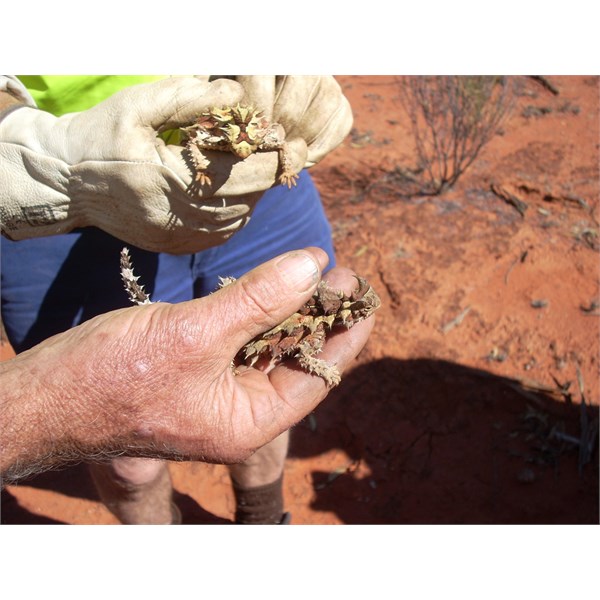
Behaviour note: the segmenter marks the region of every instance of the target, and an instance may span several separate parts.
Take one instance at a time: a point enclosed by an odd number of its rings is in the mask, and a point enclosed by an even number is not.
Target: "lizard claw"
[[[286,185],[290,189],[297,185],[297,181],[299,177],[295,172],[286,171],[279,176],[279,180],[282,185]]]
[[[210,178],[205,172],[199,171],[196,174],[195,179],[197,183],[201,186],[207,186],[211,185],[212,182]]]

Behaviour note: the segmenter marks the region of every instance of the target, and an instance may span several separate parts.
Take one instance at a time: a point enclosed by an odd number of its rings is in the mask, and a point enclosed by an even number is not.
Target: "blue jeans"
[[[9,340],[17,353],[26,350],[54,334],[64,331],[94,316],[116,309],[131,306],[120,279],[119,254],[125,243],[100,230],[90,227],[67,234],[15,242],[1,239],[2,317]],[[303,171],[296,187],[291,190],[281,186],[268,190],[259,201],[248,225],[221,245],[192,255],[175,256],[163,253],[155,253],[129,246],[135,271],[152,300],[175,303],[206,295],[218,288],[218,276],[237,277],[279,254],[308,246],[319,246],[329,254],[331,269],[335,260],[330,226],[325,216],[319,195],[308,173]]]

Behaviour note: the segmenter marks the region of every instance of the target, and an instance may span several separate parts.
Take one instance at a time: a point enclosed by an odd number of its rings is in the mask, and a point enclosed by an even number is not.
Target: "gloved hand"
[[[95,226],[129,243],[148,250],[175,253],[191,253],[222,243],[246,223],[261,192],[274,184],[277,168],[277,156],[267,152],[251,161],[236,161],[229,153],[219,152],[219,158],[228,168],[228,176],[218,188],[190,190],[194,174],[182,155],[183,147],[165,144],[156,133],[190,124],[208,107],[235,104],[242,98],[243,89],[237,82],[225,80],[209,83],[208,78],[176,77],[149,84],[131,86],[88,110],[59,117],[26,106],[13,110],[0,119],[0,212],[3,234],[14,240],[63,233],[78,227]],[[301,169],[306,157],[301,150],[294,153],[295,167]]]
[[[305,167],[312,167],[340,144],[350,131],[353,121],[351,106],[343,94],[340,86],[332,76],[236,76],[231,78],[243,85],[245,91],[244,102],[262,110],[271,122],[278,122],[284,127],[287,141],[291,146],[291,153],[306,152]],[[295,156],[293,162],[301,161],[301,156]]]
[[[261,193],[276,183],[279,158],[277,152],[258,152],[242,160],[227,152],[212,151],[211,172],[216,185],[208,187],[193,186],[194,172],[184,157],[182,146],[166,145],[156,133],[189,125],[207,108],[250,101],[286,128],[290,163],[296,172],[317,162],[342,141],[352,125],[351,108],[333,77],[287,77],[243,76],[237,80],[179,77],[129,88],[120,92],[90,110],[57,117],[25,106],[0,119],[0,212],[3,234],[15,240],[68,232],[77,227],[96,226],[128,243],[149,250],[177,254],[194,252],[220,244],[246,224]]]

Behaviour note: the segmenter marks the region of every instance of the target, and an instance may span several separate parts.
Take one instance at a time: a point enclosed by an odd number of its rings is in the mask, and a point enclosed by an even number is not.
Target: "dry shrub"
[[[417,168],[412,172],[402,171],[402,176],[413,184],[415,194],[435,195],[442,193],[452,186],[478,156],[483,146],[491,139],[511,110],[515,96],[513,78],[493,76],[411,76],[400,78],[401,100],[410,120],[415,141],[417,157]]]

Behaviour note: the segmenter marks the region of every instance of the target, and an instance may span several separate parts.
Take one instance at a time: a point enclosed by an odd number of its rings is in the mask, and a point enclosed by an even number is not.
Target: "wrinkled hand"
[[[327,259],[323,251],[313,248],[289,253],[272,260],[206,298],[174,305],[157,303],[109,312],[48,340],[2,365],[34,389],[42,387],[47,401],[20,409],[16,399],[4,411],[6,428],[17,431],[17,444],[30,444],[18,454],[24,462],[36,463],[31,453],[62,458],[80,452],[80,460],[112,453],[172,459],[179,458],[231,463],[242,460],[310,413],[327,394],[325,381],[300,369],[293,361],[280,364],[267,372],[248,367],[235,376],[230,365],[240,348],[257,335],[276,325],[298,309],[313,293]],[[329,338],[319,357],[337,365],[341,373],[362,349],[374,323],[372,317]],[[327,273],[331,285],[351,292],[357,283],[349,270],[336,268]],[[41,397],[26,387],[16,392],[26,399]],[[35,422],[42,431],[43,442],[33,443]],[[10,380],[2,379],[4,389],[11,390]],[[15,456],[9,449],[3,456]],[[12,439],[4,432],[4,441]]]

